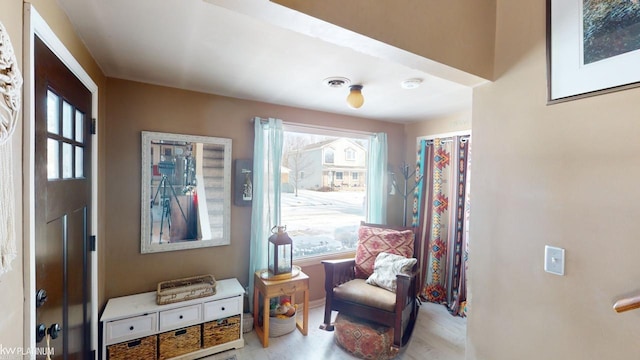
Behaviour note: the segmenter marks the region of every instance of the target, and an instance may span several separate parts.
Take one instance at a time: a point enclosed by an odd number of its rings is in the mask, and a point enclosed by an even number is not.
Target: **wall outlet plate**
[[[550,273],[563,276],[564,275],[565,261],[565,250],[561,248],[545,245],[545,257],[544,270]]]

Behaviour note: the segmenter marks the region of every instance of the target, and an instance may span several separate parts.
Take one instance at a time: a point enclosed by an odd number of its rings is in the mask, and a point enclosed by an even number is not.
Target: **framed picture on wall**
[[[250,159],[238,159],[234,161],[235,165],[234,188],[234,204],[238,206],[250,206],[253,196],[253,161]]]
[[[547,0],[547,35],[548,97],[549,103],[564,101],[640,86],[640,19],[640,0]]]

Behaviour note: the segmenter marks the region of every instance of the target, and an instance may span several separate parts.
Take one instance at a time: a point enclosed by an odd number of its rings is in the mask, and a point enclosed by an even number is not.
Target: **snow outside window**
[[[330,136],[334,134],[345,134],[345,130],[335,131],[331,135],[315,132],[313,128],[306,132],[295,126],[296,131],[288,130],[285,125],[282,166],[281,223],[287,227],[288,235],[292,238],[294,259],[354,251],[357,243],[357,232],[360,222],[365,220],[366,198],[366,182],[368,137],[358,133],[353,136]],[[350,172],[352,179],[361,180],[348,182]],[[345,166],[351,170],[344,176]],[[357,160],[347,161],[347,156]],[[337,154],[345,154],[345,156],[334,156]]]

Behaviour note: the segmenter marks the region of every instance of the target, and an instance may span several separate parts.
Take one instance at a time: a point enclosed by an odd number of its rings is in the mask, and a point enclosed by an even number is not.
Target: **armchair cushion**
[[[397,230],[361,225],[358,231],[358,244],[356,249],[355,264],[355,277],[363,279],[367,279],[373,272],[375,260],[379,253],[384,252],[390,253],[407,257],[412,257],[414,249],[414,234],[412,230]]]
[[[403,256],[384,252],[378,254],[375,260],[374,267],[374,271],[365,282],[368,284],[375,285],[395,293],[397,285],[397,275],[401,274],[410,275],[414,266],[417,262],[417,259],[413,258],[407,258]]]
[[[334,290],[333,295],[335,299],[356,303],[363,305],[380,309],[390,312],[394,311],[396,299],[396,294],[379,287],[368,285],[364,279],[354,279],[338,286]]]

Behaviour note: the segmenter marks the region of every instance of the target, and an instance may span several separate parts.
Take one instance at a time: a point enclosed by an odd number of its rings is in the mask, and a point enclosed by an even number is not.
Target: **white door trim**
[[[23,174],[24,178],[23,203],[23,246],[24,322],[24,340],[25,348],[32,349],[36,347],[34,332],[36,325],[35,300],[35,172],[35,114],[34,39],[36,34],[46,45],[70,70],[87,88],[92,94],[92,117],[98,124],[98,88],[96,84],[51,29],[32,4],[24,2],[23,57],[24,95],[23,108]],[[92,331],[91,350],[96,350],[96,360],[98,352],[98,309],[97,305],[98,293],[98,250],[90,254],[92,263],[90,287],[91,297],[91,327]],[[96,235],[96,245],[100,239],[97,238],[98,220],[97,212],[98,206],[98,136],[94,136],[92,140],[92,183],[91,234]],[[36,358],[32,353],[31,358]]]

